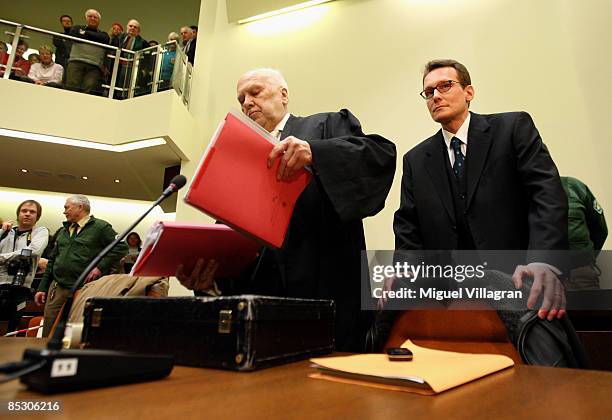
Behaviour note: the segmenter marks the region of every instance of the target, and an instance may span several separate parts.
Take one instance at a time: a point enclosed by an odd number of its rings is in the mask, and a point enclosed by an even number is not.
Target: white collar
[[[283,131],[287,121],[290,116],[290,114],[288,111],[281,120],[271,132],[276,131],[282,132]]]
[[[442,132],[447,148],[450,148],[450,142],[453,137],[457,137],[461,142],[467,145],[468,143],[468,133],[471,116],[471,113],[468,112],[468,114],[466,118],[456,133],[454,134],[442,128]]]

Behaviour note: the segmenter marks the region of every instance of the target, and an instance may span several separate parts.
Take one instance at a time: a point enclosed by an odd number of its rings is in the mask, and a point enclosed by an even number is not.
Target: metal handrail
[[[14,36],[6,66],[0,63],[0,68],[5,68],[4,78],[9,79],[13,67],[16,48],[20,38],[24,38],[23,31],[27,30],[62,38],[78,43],[90,44],[107,50],[106,57],[113,59],[113,69],[109,86],[102,83],[102,87],[109,89],[108,97],[112,99],[115,91],[123,92],[128,91],[128,98],[133,97],[137,76],[139,57],[151,51],[151,55],[156,56],[153,72],[153,80],[147,85],[151,85],[151,93],[157,92],[159,85],[162,81],[160,78],[163,53],[170,45],[175,44],[176,58],[171,81],[176,73],[178,60],[184,72],[180,85],[173,83],[172,85],[187,106],[188,100],[185,95],[187,85],[191,82],[192,72],[192,67],[185,54],[176,41],[169,42],[135,51],[76,37],[10,21],[0,19],[0,24],[15,26],[15,32],[9,34]],[[116,86],[120,66],[128,62],[133,62],[129,88]],[[124,52],[134,57],[121,57]]]
[[[25,25],[8,21],[0,19],[0,24],[4,24],[13,25],[19,27],[23,29],[31,30],[37,32],[43,33],[48,35],[57,36],[81,43],[86,43],[100,47],[117,51],[122,48],[115,47],[111,45],[99,43],[85,39],[76,37],[39,28],[33,26]],[[136,52],[126,49],[121,50],[131,53],[135,53]]]

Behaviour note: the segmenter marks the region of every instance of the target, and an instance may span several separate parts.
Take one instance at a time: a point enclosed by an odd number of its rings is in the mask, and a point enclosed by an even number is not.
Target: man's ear
[[[472,85],[469,85],[464,88],[464,92],[466,93],[466,102],[469,104],[471,102],[475,95],[475,91]]]
[[[289,99],[288,89],[285,87],[281,87],[281,99],[284,106],[288,105]]]

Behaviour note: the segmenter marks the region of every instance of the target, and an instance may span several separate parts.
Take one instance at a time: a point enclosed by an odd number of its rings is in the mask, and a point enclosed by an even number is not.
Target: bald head
[[[241,106],[242,112],[250,118],[268,131],[272,131],[283,118],[287,112],[289,99],[287,83],[282,75],[278,70],[267,68],[259,68],[248,72],[241,76],[237,84],[237,98]]]
[[[130,36],[134,37],[139,35],[140,33],[140,24],[137,20],[133,19],[128,22],[126,27],[126,31]]]

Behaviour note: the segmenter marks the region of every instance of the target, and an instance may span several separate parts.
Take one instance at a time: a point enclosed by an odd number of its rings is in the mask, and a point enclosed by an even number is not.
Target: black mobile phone
[[[401,348],[387,348],[386,351],[389,361],[409,361],[413,360],[413,353],[409,349],[405,348]]]

